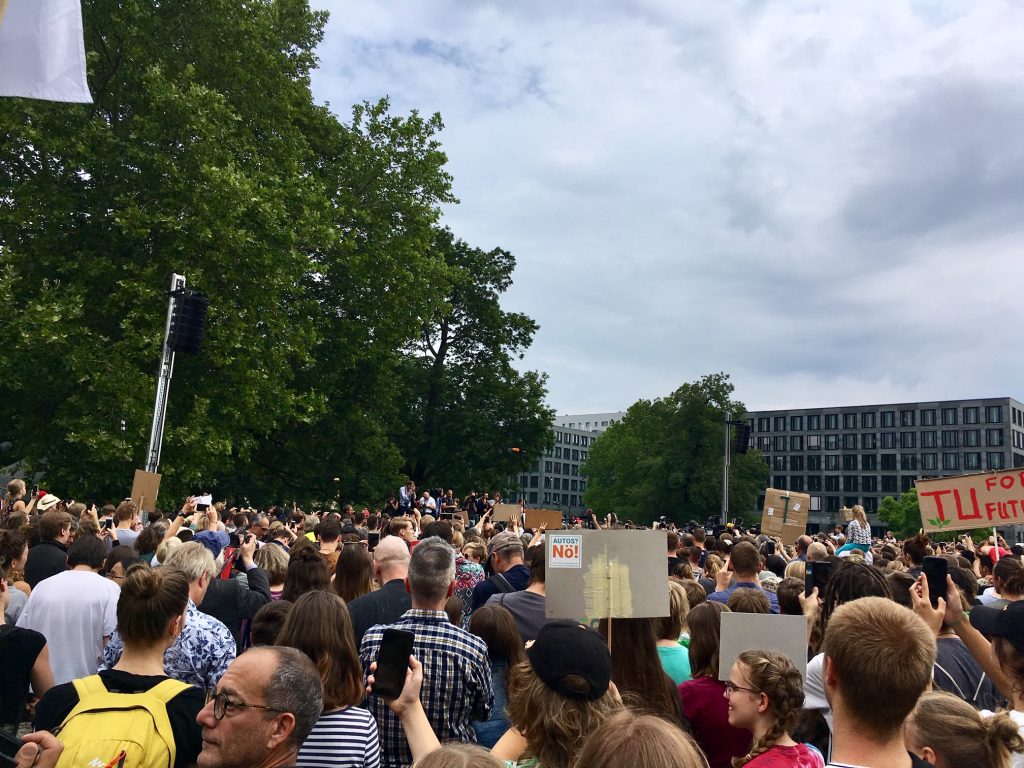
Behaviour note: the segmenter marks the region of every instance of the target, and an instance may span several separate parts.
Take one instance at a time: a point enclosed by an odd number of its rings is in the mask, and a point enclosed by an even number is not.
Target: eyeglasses
[[[227,693],[219,693],[214,698],[214,706],[213,710],[215,719],[218,721],[222,720],[225,716],[229,707],[251,708],[266,710],[283,714],[284,710],[263,705],[246,703],[232,700]]]
[[[761,691],[754,689],[737,685],[730,681],[726,681],[725,686],[725,691],[727,695],[732,695],[735,691],[740,690],[749,692],[758,695],[762,693]]]

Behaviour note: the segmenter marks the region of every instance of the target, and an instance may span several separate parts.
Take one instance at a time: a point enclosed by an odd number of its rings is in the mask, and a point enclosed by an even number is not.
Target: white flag
[[[92,102],[87,82],[81,6],[79,0],[0,0],[0,96],[13,96],[67,102]]]

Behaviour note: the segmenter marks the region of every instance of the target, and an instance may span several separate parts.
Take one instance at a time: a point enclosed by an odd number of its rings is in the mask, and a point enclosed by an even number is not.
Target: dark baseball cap
[[[1011,602],[1003,608],[986,606],[976,606],[970,610],[970,623],[979,631],[988,637],[1004,637],[1018,650],[1024,652],[1024,601]]]
[[[527,655],[536,674],[551,689],[568,698],[579,700],[593,700],[599,698],[608,691],[611,679],[611,656],[604,638],[596,632],[571,621],[554,621],[546,624],[541,628],[535,640],[527,650]]]

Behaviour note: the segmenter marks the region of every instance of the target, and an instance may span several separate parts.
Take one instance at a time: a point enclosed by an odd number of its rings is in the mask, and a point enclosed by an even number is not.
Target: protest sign
[[[492,507],[492,522],[511,522],[514,516],[517,518],[521,517],[523,510],[520,504],[498,503]]]
[[[1017,469],[916,481],[916,485],[923,528],[926,533],[1018,524],[1024,522],[1024,469]]]
[[[134,474],[133,485],[130,497],[139,507],[140,511],[151,512],[155,511],[157,498],[162,474],[148,472],[137,469]]]
[[[563,528],[563,516],[560,510],[526,508],[525,512],[526,518],[526,526],[535,530],[539,528],[542,524],[546,524],[546,530],[559,530]]]
[[[599,530],[549,532],[545,537],[546,559],[546,617],[579,620],[597,618],[661,617],[669,615],[669,602],[666,557],[666,535],[658,531]]]
[[[468,513],[464,510],[456,509],[442,509],[438,514],[438,520],[452,521],[456,519],[461,519],[465,527],[469,527]]]
[[[731,667],[740,653],[749,650],[775,650],[788,657],[804,678],[806,672],[807,656],[807,620],[804,616],[767,614],[730,613],[721,613],[719,680],[728,680]]]
[[[784,544],[794,544],[799,537],[805,533],[810,503],[810,495],[802,493],[792,493],[788,491],[769,488],[765,490],[765,498],[761,526],[762,533],[780,537]]]
[[[853,512],[851,508],[843,506],[839,511],[842,518],[845,522],[850,522],[853,518]]]

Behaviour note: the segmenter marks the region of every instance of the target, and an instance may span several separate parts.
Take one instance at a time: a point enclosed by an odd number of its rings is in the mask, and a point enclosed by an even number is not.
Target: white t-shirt
[[[436,502],[434,498],[425,496],[421,498],[422,505],[427,509],[432,510],[436,510]]]
[[[804,682],[804,710],[824,710],[823,715],[831,732],[833,728],[833,716],[825,694],[823,671],[824,653],[819,653],[810,660],[807,664]]]
[[[17,626],[38,631],[46,638],[54,681],[58,685],[96,673],[104,645],[104,637],[112,635],[117,625],[116,611],[120,590],[116,583],[92,571],[64,571],[41,581],[32,592],[18,619]]]
[[[1017,725],[1022,737],[1024,737],[1024,712],[1013,710],[1007,712]],[[1011,754],[1011,764],[1012,768],[1024,768],[1024,753],[1020,752],[1015,752]],[[980,714],[985,717],[991,717],[994,713],[988,710],[981,710]]]

